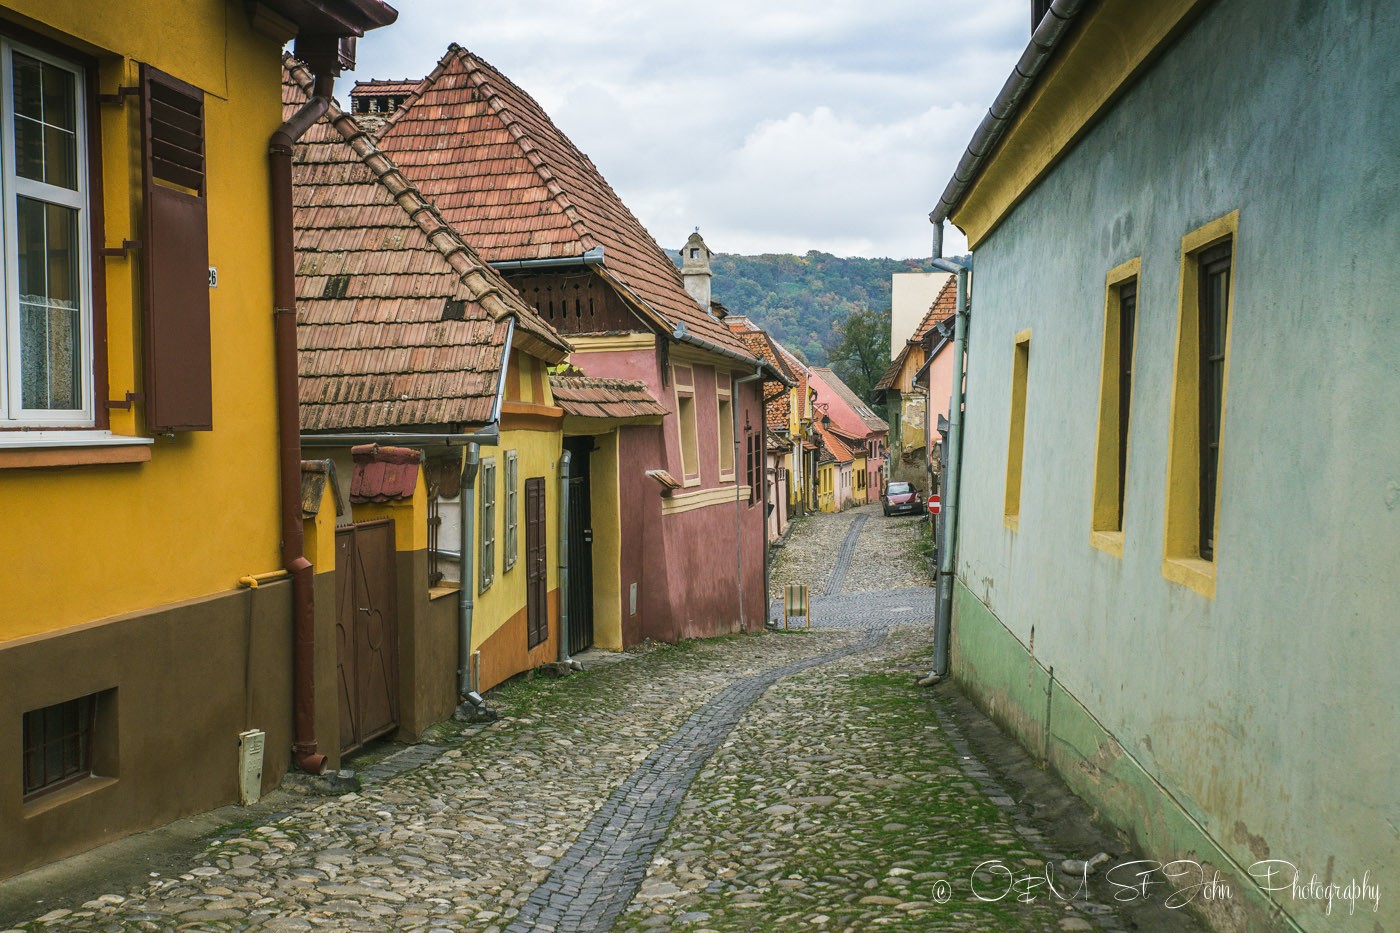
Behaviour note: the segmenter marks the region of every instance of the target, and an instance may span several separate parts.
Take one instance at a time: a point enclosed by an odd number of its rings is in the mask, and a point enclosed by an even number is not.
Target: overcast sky
[[[342,101],[354,79],[423,77],[453,40],[486,59],[538,100],[557,125],[587,154],[660,244],[676,249],[697,225],[712,250],[731,253],[824,251],[843,256],[924,257],[931,251],[928,217],[973,132],[1029,40],[1029,0],[717,0],[702,4],[657,4],[636,0],[534,0],[527,4],[484,4],[465,0],[391,0],[400,12],[397,23],[360,40],[357,69],[339,83]],[[963,237],[949,226],[944,253],[961,252]]]

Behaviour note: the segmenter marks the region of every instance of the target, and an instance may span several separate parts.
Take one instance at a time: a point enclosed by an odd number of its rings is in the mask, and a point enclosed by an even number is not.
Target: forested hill
[[[733,313],[747,315],[791,350],[799,350],[809,363],[824,365],[828,362],[828,349],[841,339],[839,327],[853,310],[865,308],[884,313],[890,308],[891,274],[898,272],[931,271],[926,260],[843,258],[811,250],[804,255],[772,254],[749,256],[716,253],[712,259],[712,297]],[[668,251],[679,265],[679,251]]]

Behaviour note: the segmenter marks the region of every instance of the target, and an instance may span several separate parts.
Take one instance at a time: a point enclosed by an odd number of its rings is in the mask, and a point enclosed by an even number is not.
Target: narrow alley
[[[952,691],[929,692],[913,685],[930,656],[932,597],[918,544],[919,520],[885,518],[871,506],[799,520],[774,562],[773,587],[805,579],[815,593],[813,627],[644,648],[591,661],[582,675],[517,679],[489,696],[503,718],[487,725],[446,724],[419,746],[384,746],[355,762],[358,786],[337,796],[283,798],[279,809],[207,833],[183,860],[124,890],[94,889],[62,903],[46,893],[24,917],[16,897],[44,890],[43,871],[0,884],[0,922],[21,930],[405,930],[502,931],[705,930],[1044,930],[1196,929],[1183,911],[1123,914],[1096,877],[1075,879],[1055,871],[1062,861],[1095,853],[1064,850],[1058,834],[1021,804],[975,751],[971,733],[996,731]],[[1061,826],[1083,821],[1062,791],[1053,803]],[[1081,846],[1107,845],[1089,835],[1072,841]]]

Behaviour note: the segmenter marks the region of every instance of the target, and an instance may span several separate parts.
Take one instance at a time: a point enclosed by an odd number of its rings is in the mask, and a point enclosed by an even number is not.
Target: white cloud
[[[538,100],[560,127],[587,153],[650,231],[665,245],[675,246],[698,224],[714,248],[728,252],[824,250],[845,255],[926,256],[931,235],[927,218],[969,139],[1029,38],[1029,7],[1025,0],[852,2],[771,0],[757,7],[741,0],[717,0],[704,6],[638,4],[606,0],[541,0],[517,7],[439,0],[400,3],[400,22],[361,39],[358,77],[412,78],[426,74],[453,40],[491,62]],[[945,249],[953,252],[962,239],[950,228]]]

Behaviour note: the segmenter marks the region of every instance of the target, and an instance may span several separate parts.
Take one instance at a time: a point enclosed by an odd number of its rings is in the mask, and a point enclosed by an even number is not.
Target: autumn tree
[[[838,327],[831,343],[826,348],[830,366],[848,387],[868,405],[873,405],[875,385],[889,363],[888,350],[890,344],[891,310],[877,311],[867,308],[852,311]]]

